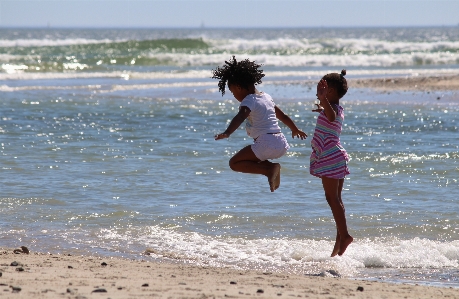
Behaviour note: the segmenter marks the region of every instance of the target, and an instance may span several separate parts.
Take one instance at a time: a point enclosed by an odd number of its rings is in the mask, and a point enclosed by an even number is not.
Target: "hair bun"
[[[346,75],[346,70],[344,69],[342,70],[340,75],[343,77]]]

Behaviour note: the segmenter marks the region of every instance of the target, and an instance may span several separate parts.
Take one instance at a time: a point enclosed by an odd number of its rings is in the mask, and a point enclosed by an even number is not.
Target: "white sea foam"
[[[459,52],[455,53],[439,52],[433,53],[414,52],[397,54],[392,53],[382,54],[356,54],[352,55],[342,54],[295,54],[287,55],[265,54],[235,54],[236,58],[243,59],[247,58],[261,64],[269,66],[286,67],[325,67],[329,66],[348,67],[384,67],[407,66],[430,65],[438,65],[459,64]],[[231,52],[219,54],[196,54],[192,55],[188,54],[156,53],[150,55],[150,58],[154,58],[162,61],[170,61],[179,66],[200,66],[205,65],[216,66],[220,65],[231,57]]]
[[[411,42],[397,42],[372,39],[346,39],[340,38],[318,39],[304,39],[282,38],[276,39],[233,39],[224,41],[222,40],[207,40],[215,49],[230,51],[258,51],[283,50],[295,52],[302,51],[316,52],[320,53],[325,50],[330,51],[342,51],[351,54],[354,52],[389,53],[432,52],[448,50],[455,50],[459,49],[459,41]]]
[[[21,55],[5,54],[0,54],[0,61],[3,62],[7,62],[12,61],[23,58],[23,56]]]
[[[132,240],[132,236],[138,234],[134,232],[121,234],[113,230],[102,230],[98,236],[106,242],[116,244],[123,240],[152,249],[153,257],[178,259],[187,262],[220,267],[227,266],[244,269],[254,269],[276,271],[287,271],[304,274],[318,274],[327,270],[334,270],[344,276],[353,276],[357,271],[367,268],[432,268],[459,267],[459,241],[442,242],[419,238],[405,240],[396,238],[379,238],[375,240],[366,239],[356,240],[348,248],[344,256],[331,258],[330,255],[334,242],[321,240],[301,239],[259,239],[249,240],[241,238],[228,238],[207,236],[197,233],[186,233],[155,227],[148,228],[146,234],[138,236],[136,240]]]
[[[30,69],[29,68],[29,67],[23,64],[19,65],[13,64],[2,64],[2,69],[9,74],[14,73],[15,73]]]

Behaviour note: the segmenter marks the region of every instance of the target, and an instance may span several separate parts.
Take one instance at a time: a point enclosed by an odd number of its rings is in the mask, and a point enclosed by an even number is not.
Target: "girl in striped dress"
[[[349,160],[347,153],[340,143],[340,135],[344,118],[343,108],[339,105],[339,101],[346,93],[348,89],[345,77],[347,71],[343,70],[341,74],[335,73],[331,73],[324,76],[317,85],[317,96],[320,102],[314,112],[320,112],[314,133],[313,139],[311,142],[312,148],[312,152],[310,160],[310,172],[313,176],[321,177],[326,199],[331,209],[337,228],[336,241],[331,256],[342,255],[353,240],[352,236],[348,233],[344,206],[341,197],[342,190],[345,176],[350,173],[347,165]]]

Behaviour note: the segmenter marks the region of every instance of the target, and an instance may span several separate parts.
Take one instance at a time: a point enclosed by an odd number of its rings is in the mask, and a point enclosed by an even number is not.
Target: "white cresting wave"
[[[419,42],[397,41],[389,41],[374,39],[347,39],[339,38],[317,39],[304,39],[282,38],[276,39],[246,39],[218,40],[208,40],[204,39],[204,41],[212,45],[214,49],[232,51],[258,51],[281,50],[292,50],[296,51],[301,50],[321,53],[325,50],[335,50],[351,52],[394,53],[427,52],[450,51],[459,50],[459,41],[429,41]]]
[[[121,234],[114,230],[103,229],[98,234],[101,239],[108,243],[128,242],[132,244],[140,244],[147,249],[153,257],[179,260],[187,262],[218,267],[228,266],[243,269],[254,269],[276,271],[285,271],[300,274],[316,274],[329,270],[335,270],[343,276],[351,276],[363,268],[437,268],[453,268],[459,266],[459,240],[448,242],[437,241],[420,238],[415,238],[406,240],[397,238],[357,239],[348,248],[344,256],[331,258],[330,254],[334,245],[332,241],[304,239],[258,239],[250,240],[239,238],[212,237],[193,232],[185,233],[153,226],[148,229],[146,234],[131,239],[137,232],[129,232]]]
[[[383,54],[356,54],[352,55],[342,54],[295,54],[287,55],[265,54],[235,54],[237,60],[248,59],[253,60],[260,64],[268,66],[289,67],[325,67],[329,66],[350,67],[394,67],[398,66],[439,65],[452,65],[459,64],[459,52],[454,53],[446,52],[426,53],[420,52],[395,54],[393,53]],[[172,62],[176,65],[181,66],[219,66],[234,54],[229,50],[228,52],[219,54],[192,54],[154,53],[146,55],[148,58]]]
[[[283,50],[301,50],[321,53],[324,50],[336,50],[348,52],[397,53],[425,52],[459,51],[459,41],[423,41],[419,42],[401,41],[389,41],[374,39],[361,39],[327,38],[323,39],[291,38],[263,39],[209,39],[204,37],[203,40],[213,49],[219,51],[260,51]],[[52,39],[47,38],[43,39],[0,39],[0,47],[29,47],[83,45],[106,43],[115,43],[127,41],[127,39],[98,39],[76,38]]]

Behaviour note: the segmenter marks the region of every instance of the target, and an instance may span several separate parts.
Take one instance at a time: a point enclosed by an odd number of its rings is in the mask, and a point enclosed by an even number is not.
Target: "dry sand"
[[[73,299],[96,298],[262,298],[353,298],[459,298],[459,289],[453,288],[430,287],[418,285],[398,284],[354,280],[341,278],[301,276],[279,273],[267,273],[252,271],[241,271],[225,268],[215,268],[176,264],[109,258],[102,258],[86,256],[71,256],[66,254],[24,253],[13,253],[13,249],[0,249],[0,298],[69,298]]]

